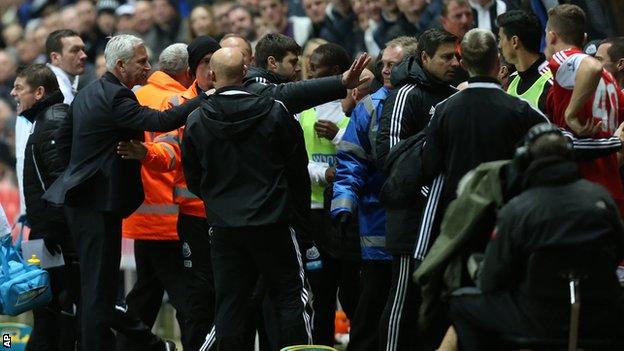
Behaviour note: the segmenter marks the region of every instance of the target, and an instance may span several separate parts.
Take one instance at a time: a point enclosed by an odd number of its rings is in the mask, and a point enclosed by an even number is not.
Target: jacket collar
[[[161,71],[156,71],[148,77],[147,83],[168,91],[183,91],[187,89],[184,86],[167,74]]]
[[[64,97],[61,91],[59,89],[53,93],[47,96],[43,99],[35,103],[32,107],[27,110],[23,111],[21,115],[28,119],[32,123],[42,111],[55,104],[61,103],[64,101]]]
[[[577,180],[581,178],[577,164],[558,156],[552,156],[534,160],[529,166],[524,173],[523,178],[523,188],[526,189],[543,186],[551,186],[564,185]]]

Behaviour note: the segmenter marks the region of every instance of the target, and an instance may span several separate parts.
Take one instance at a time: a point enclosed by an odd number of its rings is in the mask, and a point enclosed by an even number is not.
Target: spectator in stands
[[[208,5],[204,4],[200,4],[193,8],[188,19],[188,23],[189,41],[191,41],[197,37],[202,36],[208,36],[215,37],[218,33],[218,29],[213,14],[212,8]]]
[[[78,90],[78,86],[79,76],[84,73],[87,56],[85,52],[85,45],[79,34],[71,30],[58,30],[50,34],[46,41],[46,52],[50,62],[49,66],[57,77],[61,91],[65,97],[64,102],[67,104],[71,104]]]
[[[613,37],[605,40],[600,44],[596,53],[595,58],[602,62],[604,68],[613,75],[615,79],[619,84],[620,88],[624,88],[624,37]]]
[[[311,19],[312,25],[312,31],[310,37],[313,38],[319,38],[325,19],[326,15],[327,0],[303,0],[303,4],[306,16]]]
[[[219,39],[219,37],[231,32],[229,16],[229,13],[235,4],[233,0],[218,0],[213,3],[212,7],[215,19],[217,23],[217,27],[219,30],[219,35],[215,38]]]
[[[331,0],[326,10],[327,14],[324,27],[321,31],[321,37],[329,42],[335,43],[344,47],[351,56],[354,56],[361,52],[365,51],[364,34],[357,22],[357,17],[353,10],[349,0]]]
[[[516,67],[518,73],[512,77],[507,93],[520,97],[527,101],[534,107],[545,113],[546,109],[546,99],[552,84],[552,75],[545,57],[540,51],[540,44],[542,33],[539,21],[535,15],[519,10],[513,10],[498,16],[499,36],[499,49],[505,60]]]
[[[466,288],[456,291],[450,298],[450,315],[458,335],[459,349],[465,351],[502,350],[497,334],[509,334],[521,337],[558,337],[566,330],[570,320],[568,302],[542,301],[533,298],[528,284],[526,269],[530,255],[546,247],[600,247],[613,263],[611,269],[615,271],[619,262],[624,258],[624,231],[618,209],[611,196],[603,187],[582,178],[574,161],[569,142],[555,126],[541,124],[532,128],[526,136],[524,145],[527,149],[520,164],[525,164],[522,182],[523,192],[508,203],[498,213],[497,226],[487,247],[478,282],[478,288]],[[609,335],[621,340],[623,311],[621,291],[616,288],[614,297],[606,299],[599,305],[583,305],[580,321],[581,335]],[[613,349],[620,349],[619,342],[614,342]],[[596,285],[593,289],[605,289]]]
[[[232,8],[229,14],[230,31],[235,34],[240,35],[255,46],[257,39],[256,31],[252,14],[247,8],[237,5]]]
[[[158,57],[164,48],[174,43],[183,42],[188,38],[188,26],[180,15],[176,7],[177,2],[174,0],[153,0],[155,33],[154,41],[148,44],[154,57]]]
[[[28,239],[43,239],[46,247],[52,254],[58,254],[62,252],[65,262],[64,266],[47,269],[50,275],[53,292],[53,299],[49,304],[33,310],[34,327],[27,347],[32,350],[61,349],[73,347],[76,340],[76,326],[74,305],[79,302],[79,270],[73,242],[62,208],[52,206],[42,199],[44,192],[64,170],[55,146],[55,133],[64,119],[68,118],[69,105],[63,104],[63,97],[54,74],[49,68],[42,64],[36,64],[27,67],[18,73],[12,93],[18,103],[18,113],[34,124],[27,141],[24,166],[24,191],[27,221],[31,229]]]
[[[498,27],[496,19],[501,15],[505,13],[508,9],[507,3],[503,0],[468,0],[473,11],[474,19],[476,28],[491,30],[493,33],[498,34]]]
[[[300,46],[305,44],[305,43],[310,36],[312,29],[312,23],[309,17],[299,17],[295,16],[291,17],[287,17],[288,7],[286,0],[260,0],[260,13],[263,20],[268,24],[273,27],[273,32],[282,34],[293,38]]]
[[[468,0],[443,0],[441,15],[441,23],[444,29],[457,37],[461,41],[466,32],[474,27],[474,16]]]

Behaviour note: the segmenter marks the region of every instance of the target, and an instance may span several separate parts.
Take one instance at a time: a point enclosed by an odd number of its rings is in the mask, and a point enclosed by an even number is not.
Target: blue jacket
[[[341,142],[338,146],[336,175],[333,187],[333,198],[331,208],[331,215],[336,217],[343,212],[353,213],[357,207],[358,213],[362,259],[367,260],[389,260],[393,257],[385,251],[385,227],[386,213],[379,200],[379,192],[386,177],[375,166],[374,145],[384,102],[390,91],[383,87],[371,95],[367,96],[355,107],[345,133]]]

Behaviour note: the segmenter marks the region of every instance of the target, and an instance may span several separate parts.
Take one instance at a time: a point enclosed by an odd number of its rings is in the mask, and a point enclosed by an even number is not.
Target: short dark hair
[[[538,17],[521,10],[511,10],[499,15],[496,22],[508,38],[515,36],[517,36],[526,50],[532,53],[540,53],[540,49],[542,33],[541,26]]]
[[[621,37],[611,37],[606,39],[600,43],[600,45],[605,44],[611,44],[611,47],[606,51],[612,61],[615,61],[624,58],[624,37],[620,36]]]
[[[322,64],[329,66],[338,66],[341,72],[348,70],[351,64],[351,61],[349,56],[345,49],[341,46],[337,44],[333,43],[326,43],[316,48],[312,53],[312,55],[320,55]]]
[[[60,29],[62,30],[57,30],[49,34],[46,40],[46,54],[49,59],[52,52],[62,53],[63,46],[62,41],[63,38],[79,36],[79,34],[73,30],[69,29]]]
[[[293,38],[277,33],[269,33],[262,37],[258,42],[255,49],[256,64],[258,67],[266,69],[268,57],[273,56],[276,60],[281,62],[290,52],[296,55],[300,55],[301,51],[301,47],[297,44]]]
[[[488,74],[497,62],[498,58],[498,47],[496,39],[492,31],[475,28],[466,33],[461,43],[461,48],[462,60],[468,71],[471,76]]]
[[[27,84],[33,89],[35,89],[40,86],[44,88],[47,95],[59,90],[58,80],[52,70],[44,64],[32,64],[27,66],[23,66],[18,69],[16,76],[19,77],[24,78]]]
[[[422,33],[418,40],[418,47],[416,53],[417,61],[422,64],[422,53],[425,52],[429,57],[433,57],[438,49],[442,44],[448,43],[455,44],[458,40],[456,36],[442,29],[432,28],[434,29],[429,29]]]
[[[540,136],[528,145],[528,151],[532,160],[542,159],[543,158],[556,156],[571,160],[573,157],[573,153],[567,138],[560,134],[554,133],[549,133]]]
[[[551,8],[548,12],[548,28],[559,36],[565,43],[574,45],[582,48],[585,37],[586,21],[586,16],[583,10],[579,6],[568,4],[563,4]]]

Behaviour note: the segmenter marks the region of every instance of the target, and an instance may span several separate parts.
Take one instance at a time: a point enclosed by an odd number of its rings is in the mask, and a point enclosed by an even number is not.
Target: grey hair
[[[121,34],[113,37],[109,40],[105,48],[104,54],[106,63],[106,67],[108,71],[114,71],[117,61],[121,60],[126,64],[134,55],[134,47],[144,44],[143,40],[133,35],[125,34]]]
[[[188,57],[187,44],[181,43],[176,43],[167,47],[161,52],[158,63],[160,70],[169,75],[174,75],[188,68]]]

